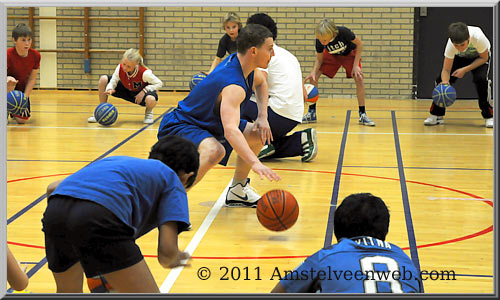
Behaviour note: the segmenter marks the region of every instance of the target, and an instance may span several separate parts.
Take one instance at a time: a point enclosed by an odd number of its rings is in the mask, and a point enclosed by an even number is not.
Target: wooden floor
[[[493,129],[485,128],[476,101],[459,101],[447,111],[444,125],[429,127],[423,125],[423,120],[428,116],[429,100],[367,100],[368,115],[376,122],[376,128],[358,125],[356,100],[350,99],[320,99],[318,103],[318,123],[299,125],[297,130],[312,126],[318,131],[319,154],[311,163],[302,163],[299,156],[265,163],[281,175],[281,182],[271,183],[251,174],[252,184],[260,193],[276,188],[283,188],[294,194],[300,205],[299,219],[291,229],[278,233],[267,231],[258,223],[254,209],[222,207],[221,195],[233,176],[235,158],[233,154],[227,167],[218,167],[210,171],[204,179],[188,193],[190,213],[193,230],[180,234],[180,248],[189,250],[193,255],[190,267],[171,270],[163,269],[156,260],[157,230],[143,237],[138,242],[162,292],[179,293],[268,293],[277,282],[279,274],[292,269],[325,244],[328,216],[332,201],[338,203],[350,193],[370,192],[384,199],[390,209],[391,221],[387,241],[398,245],[419,262],[421,270],[434,271],[434,279],[424,281],[425,293],[493,293],[493,146]],[[40,221],[46,205],[45,189],[48,184],[78,170],[102,155],[127,155],[146,158],[151,146],[155,143],[159,120],[143,130],[143,108],[115,98],[109,99],[119,110],[118,122],[107,128],[86,122],[98,102],[97,92],[65,91],[34,91],[31,98],[33,116],[26,125],[17,125],[12,119],[7,127],[7,223],[7,237],[10,248],[20,262],[29,264],[30,283],[27,290],[36,293],[55,293],[55,283],[45,261],[44,240]],[[185,93],[161,93],[159,106],[154,111],[156,118],[184,97]],[[203,280],[198,277],[208,274],[203,266],[211,271],[210,278]],[[440,276],[444,271],[454,272],[455,277]],[[410,209],[405,211],[406,199]]]

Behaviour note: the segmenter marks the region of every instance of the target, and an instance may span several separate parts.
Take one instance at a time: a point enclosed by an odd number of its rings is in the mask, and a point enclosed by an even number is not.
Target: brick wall
[[[362,61],[367,98],[411,99],[413,48],[413,8],[380,8],[357,7],[350,8],[262,7],[145,7],[145,62],[164,83],[162,90],[187,90],[190,77],[201,70],[208,70],[215,55],[219,39],[223,34],[221,20],[227,11],[238,12],[244,24],[249,16],[257,12],[267,12],[278,24],[278,35],[277,44],[295,54],[301,64],[304,78],[311,71],[315,59],[314,38],[314,28],[321,18],[333,18],[336,24],[349,27],[364,43]],[[58,88],[97,88],[97,82],[100,75],[111,74],[121,58],[121,53],[91,53],[91,73],[84,73],[84,53],[58,53]],[[139,27],[137,21],[100,21],[92,20],[90,24],[90,32],[91,48],[122,49],[139,46]],[[57,20],[58,48],[83,48],[83,20]],[[355,97],[355,87],[353,79],[345,79],[345,72],[341,69],[336,77],[332,80],[323,76],[319,83],[319,90],[322,95],[330,97]],[[139,16],[139,10],[135,7],[97,7],[90,10],[91,16]],[[83,16],[83,7],[71,8],[57,8],[57,16]],[[27,15],[28,8],[8,8],[8,15],[21,14]],[[8,19],[8,38],[15,23],[21,21]],[[35,20],[35,32],[38,37],[38,28]]]

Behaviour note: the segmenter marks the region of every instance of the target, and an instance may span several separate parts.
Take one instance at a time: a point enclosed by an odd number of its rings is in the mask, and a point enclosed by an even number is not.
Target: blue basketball
[[[118,113],[116,107],[109,103],[104,102],[106,103],[102,103],[97,106],[94,112],[94,116],[97,122],[102,125],[107,126],[112,125],[116,120],[118,116]]]
[[[7,108],[8,112],[14,115],[20,115],[27,106],[28,102],[28,98],[25,96],[23,92],[17,90],[13,90],[7,94]]]
[[[433,91],[432,96],[434,104],[440,107],[448,107],[450,106],[455,102],[456,98],[456,92],[454,88],[450,85],[446,84],[438,84]]]
[[[190,90],[191,90],[200,82],[205,78],[208,76],[203,73],[198,73],[194,75],[193,75],[189,83]]]

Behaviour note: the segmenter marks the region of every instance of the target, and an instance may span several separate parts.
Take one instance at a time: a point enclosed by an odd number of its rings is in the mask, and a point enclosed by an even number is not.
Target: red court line
[[[64,176],[69,175],[74,173],[62,173],[64,174],[60,174],[46,175],[33,177],[21,178],[7,181],[7,183],[9,183],[23,181],[35,179],[51,177],[62,176]]]
[[[436,246],[458,242],[473,238],[492,232],[493,228],[493,224],[489,227],[477,232],[471,234],[456,238],[443,241],[425,244],[416,246],[418,248],[423,248]],[[274,259],[307,258],[308,254],[304,256],[273,256],[251,257],[220,257],[214,256],[210,257],[206,256],[193,256],[192,259],[243,259]],[[470,193],[447,187],[416,181],[406,180],[407,183],[413,183],[447,190],[463,194],[476,199],[483,199],[483,198]],[[348,173],[341,173],[342,175],[346,175],[380,179],[399,181],[399,179],[386,177],[369,175]],[[276,170],[298,172],[309,172],[314,173],[335,174],[335,172],[329,171],[302,170],[298,169],[273,169]],[[68,175],[73,173],[69,173],[63,174],[50,175],[26,178],[19,179],[8,181],[8,183],[11,182],[26,180],[55,176]],[[32,248],[45,249],[43,246],[33,245],[14,242],[8,242],[8,244]],[[216,167],[216,169],[234,169],[234,167]],[[493,207],[492,201],[484,200],[483,202]],[[156,258],[156,255],[144,255],[144,257],[152,258]],[[401,249],[404,250],[409,250],[409,246]]]

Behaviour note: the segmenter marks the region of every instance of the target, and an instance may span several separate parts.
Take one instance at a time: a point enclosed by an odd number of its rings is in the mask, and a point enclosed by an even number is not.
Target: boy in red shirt
[[[35,84],[40,65],[41,56],[39,52],[31,48],[32,40],[32,30],[26,25],[22,23],[16,26],[12,32],[12,36],[15,46],[7,50],[7,91],[18,90],[23,92],[28,99],[28,103],[26,109],[18,115],[11,115],[19,124],[23,124],[30,118],[30,104],[29,97]]]

